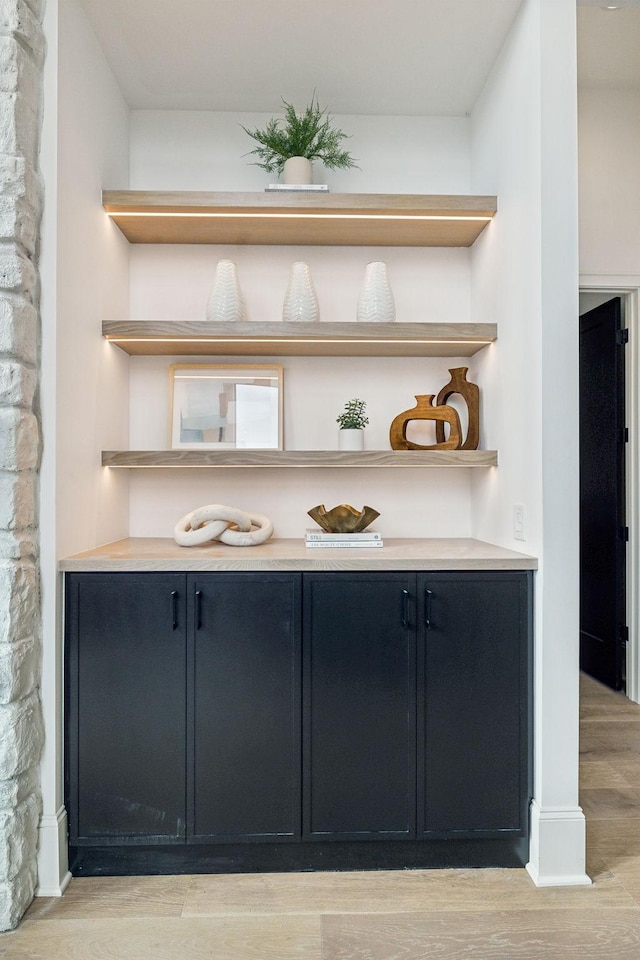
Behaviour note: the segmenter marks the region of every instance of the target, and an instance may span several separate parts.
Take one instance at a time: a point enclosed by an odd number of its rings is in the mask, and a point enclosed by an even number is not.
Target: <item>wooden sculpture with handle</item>
[[[434,395],[417,395],[415,398],[417,402],[416,406],[403,412],[393,419],[390,429],[390,443],[393,450],[438,450],[458,449],[461,442],[461,426],[457,411],[448,405],[433,406]],[[442,431],[443,439],[435,444],[423,445],[408,440],[406,436],[408,424],[416,420],[430,420],[436,422],[436,431],[440,425]],[[448,423],[450,428],[449,440],[444,440],[444,423]]]

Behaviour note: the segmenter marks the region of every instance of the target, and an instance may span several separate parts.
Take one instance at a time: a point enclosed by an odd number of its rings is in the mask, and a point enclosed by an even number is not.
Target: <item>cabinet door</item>
[[[420,818],[419,829],[426,835],[506,836],[526,830],[528,790],[528,716],[527,673],[529,617],[527,573],[481,573],[438,573],[421,575],[418,580],[421,632],[419,673],[424,690],[419,728],[418,798]]]
[[[298,574],[217,573],[189,576],[189,587],[193,602],[194,628],[193,682],[194,696],[190,709],[190,838],[200,842],[297,837],[300,833],[300,578]]]
[[[102,843],[176,840],[185,836],[185,779],[186,577],[179,574],[103,574],[67,575],[67,796],[71,843],[88,839]]]
[[[415,621],[415,575],[405,573],[353,574],[345,571],[337,574],[304,574],[304,652],[305,836],[318,839],[404,838],[415,834]]]

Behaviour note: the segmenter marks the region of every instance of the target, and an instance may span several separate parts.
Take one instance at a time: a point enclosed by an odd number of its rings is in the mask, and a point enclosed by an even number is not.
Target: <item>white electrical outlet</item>
[[[514,529],[514,539],[524,541],[526,540],[525,526],[525,508],[523,504],[516,504],[513,509]]]

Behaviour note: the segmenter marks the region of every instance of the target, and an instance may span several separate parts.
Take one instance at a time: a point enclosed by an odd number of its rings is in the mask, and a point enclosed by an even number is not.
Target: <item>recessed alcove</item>
[[[271,178],[242,157],[250,147],[240,124],[257,125],[279,110],[278,94],[266,89],[263,102],[231,84],[213,86],[211,103],[178,101],[171,75],[172,48],[178,52],[186,24],[155,47],[165,62],[154,61],[140,31],[140,72],[125,51],[137,39],[126,32],[129,18],[148,17],[156,33],[155,2],[129,4],[123,22],[107,24],[107,5],[96,0],[70,0],[55,7],[58,44],[52,44],[48,69],[58,107],[53,125],[44,129],[48,154],[43,163],[48,196],[56,196],[56,223],[44,222],[43,269],[53,280],[43,302],[47,404],[45,471],[51,503],[57,503],[43,551],[45,635],[52,682],[44,689],[49,744],[58,742],[61,603],[55,573],[56,560],[125,537],[169,537],[177,519],[204,502],[236,504],[272,516],[278,536],[302,537],[307,508],[322,503],[369,503],[381,511],[380,528],[390,537],[474,537],[540,556],[539,589],[536,590],[537,661],[536,777],[567,815],[562,828],[580,834],[580,822],[571,769],[576,758],[573,698],[575,608],[560,587],[575,569],[575,505],[571,494],[577,468],[573,411],[565,406],[565,387],[574,380],[571,349],[563,332],[567,316],[572,316],[576,241],[573,220],[573,101],[569,92],[574,38],[567,4],[559,16],[547,0],[476,0],[469,19],[456,16],[460,3],[440,5],[430,28],[419,33],[434,53],[441,47],[437,77],[424,78],[424,111],[403,112],[401,101],[363,93],[357,99],[339,98],[340,59],[316,58],[311,64],[320,99],[326,100],[345,131],[361,171],[328,172],[331,194],[496,196],[498,211],[471,246],[130,243],[102,207],[102,191],[182,191],[261,193]],[[320,302],[321,323],[343,325],[353,322],[366,262],[384,258],[389,268],[399,325],[479,326],[496,330],[496,338],[470,355],[467,349],[427,357],[418,345],[414,355],[386,356],[369,346],[358,356],[268,354],[285,366],[285,431],[293,431],[292,450],[332,450],[336,415],[351,396],[366,396],[370,413],[370,451],[384,449],[382,439],[394,415],[410,406],[416,393],[436,393],[447,380],[449,366],[469,366],[469,379],[481,385],[481,452],[498,451],[498,466],[476,468],[110,469],[102,464],[102,451],[162,450],[167,436],[167,365],[190,356],[183,341],[175,354],[129,355],[103,338],[103,324],[166,323],[201,320],[217,260],[236,260],[249,321],[262,328],[278,324],[290,266],[296,260],[309,261]],[[43,836],[43,877],[65,843],[59,747],[43,778],[49,833]],[[513,541],[512,504],[527,504],[528,536],[526,544]],[[568,876],[580,873],[582,845],[562,846],[562,870]],[[367,51],[356,43],[344,59],[353,78]],[[138,83],[143,61],[156,73],[146,101]],[[268,44],[264,31],[248,30],[251,45]],[[121,48],[108,42],[117,26],[123,37]],[[309,75],[296,60],[300,91]],[[346,6],[332,2],[324,13],[335,15]],[[305,420],[321,444],[304,436]],[[247,354],[220,353],[225,363]],[[222,4],[196,4],[201,13]],[[331,32],[345,54],[339,29]],[[229,91],[229,102],[220,101],[222,87]],[[557,691],[544,677],[553,673]]]

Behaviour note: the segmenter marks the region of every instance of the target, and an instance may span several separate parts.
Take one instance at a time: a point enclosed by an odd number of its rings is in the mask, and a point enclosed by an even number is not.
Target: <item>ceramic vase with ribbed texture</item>
[[[236,264],[230,260],[220,260],[217,265],[213,285],[207,302],[206,317],[207,321],[243,321],[245,317],[244,305],[237,274]]]
[[[303,262],[297,262],[292,265],[283,308],[283,321],[288,322],[317,322],[319,318],[319,308],[318,301],[313,284],[309,265]]]
[[[391,322],[395,320],[395,305],[392,291],[388,279],[386,262],[376,261],[368,264],[365,271],[365,275],[358,302],[357,311],[357,322]]]

